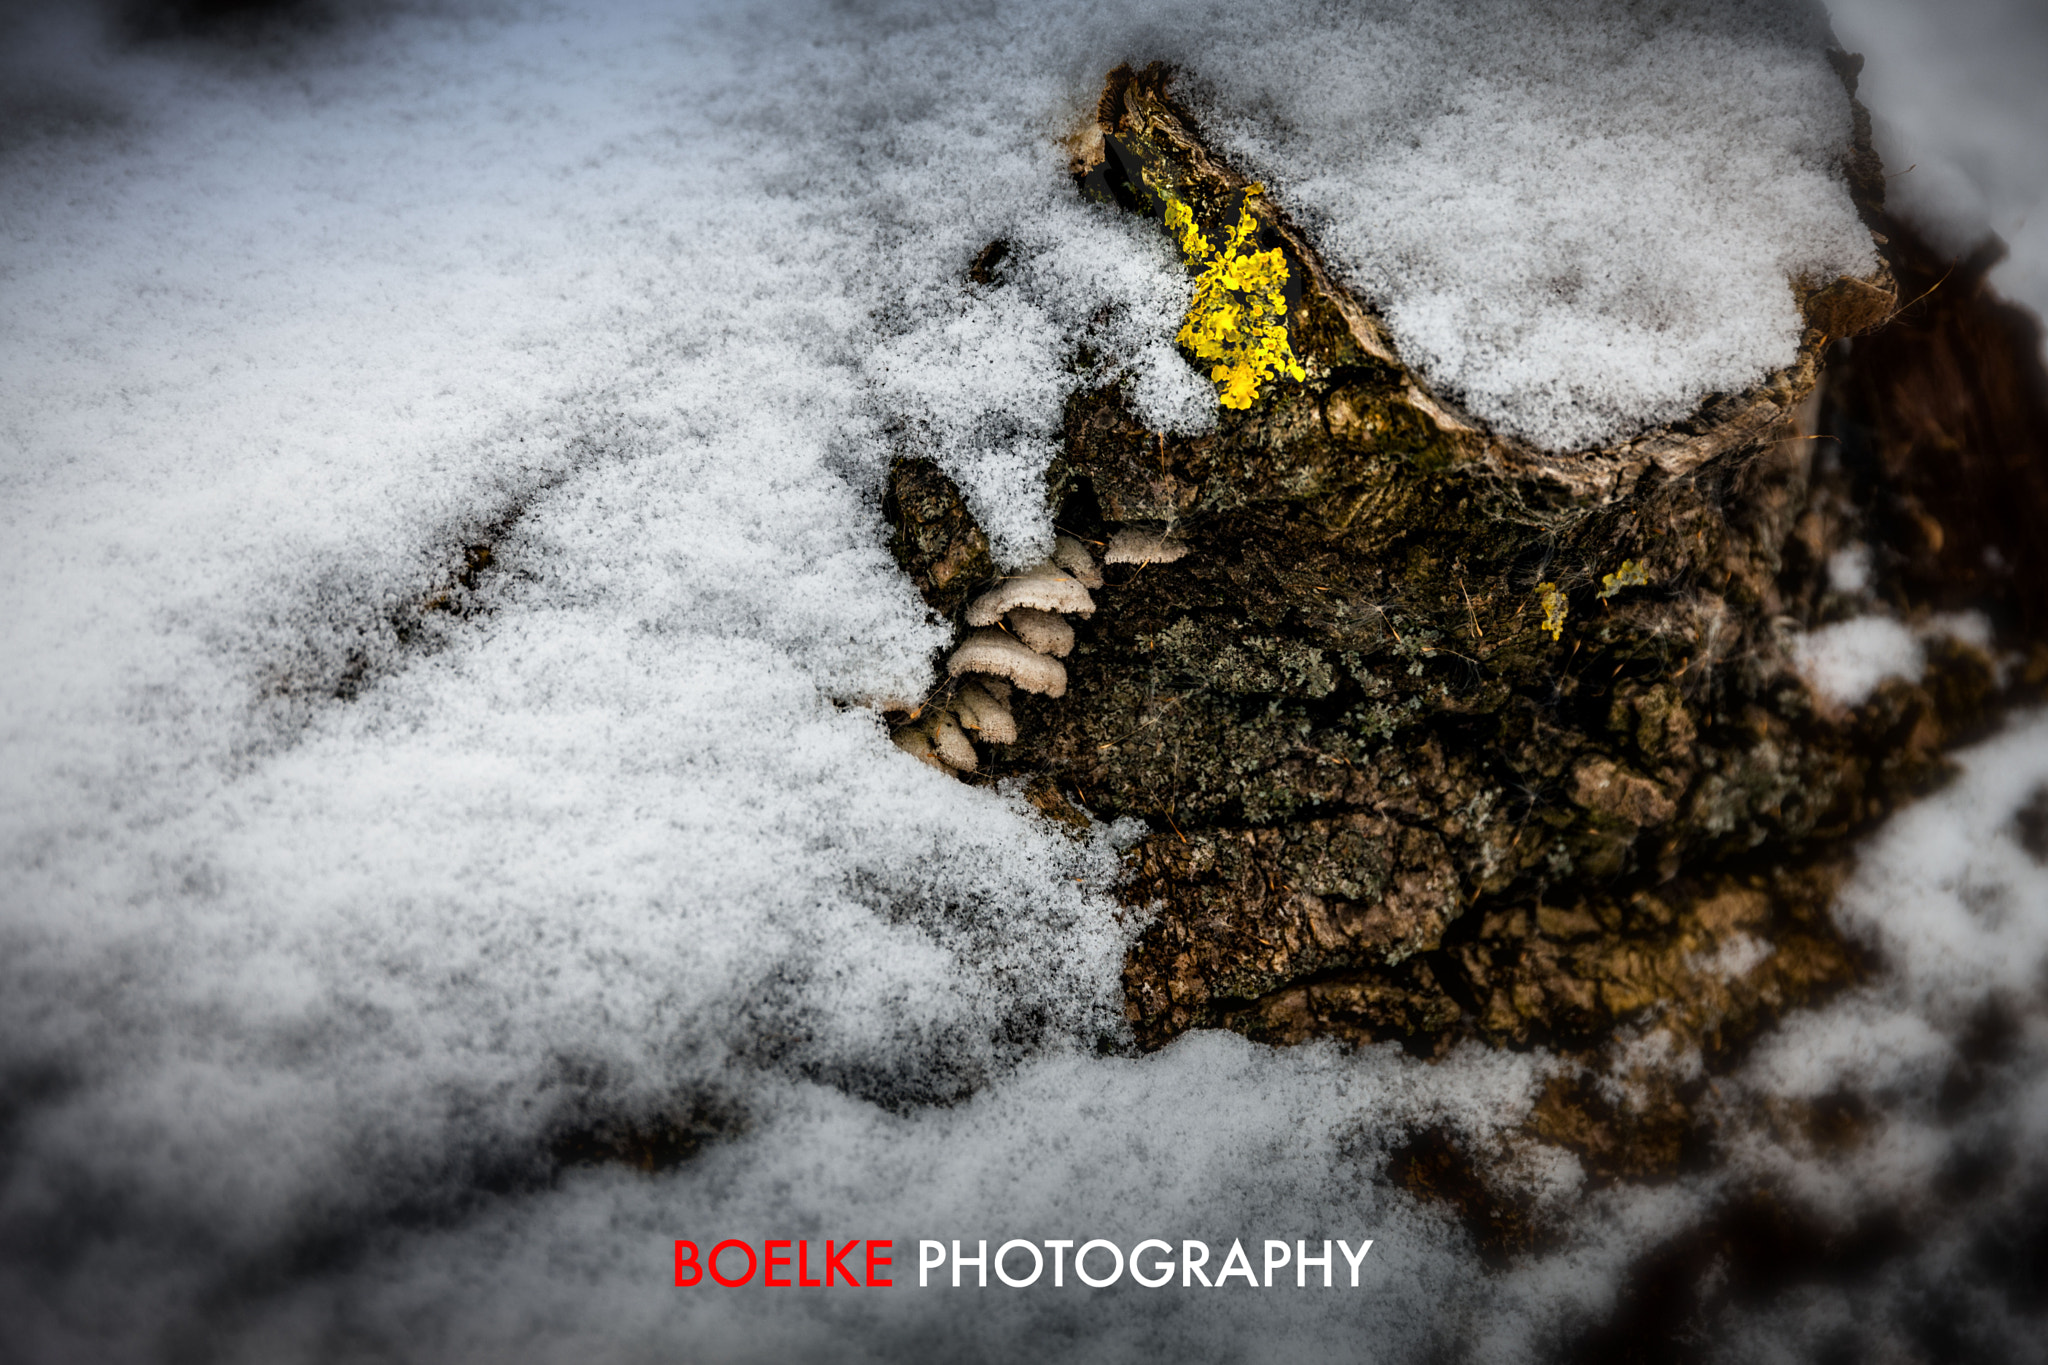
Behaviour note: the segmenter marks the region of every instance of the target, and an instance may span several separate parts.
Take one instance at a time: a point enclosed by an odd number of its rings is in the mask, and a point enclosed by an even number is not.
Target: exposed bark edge
[[[2027,647],[2039,637],[2038,588],[2006,579],[2002,597],[1935,596],[1898,532],[1944,490],[1913,456],[1940,432],[1897,445],[1901,359],[1882,364],[1898,326],[1856,345],[1847,383],[1820,388],[1829,340],[1888,322],[1897,309],[1888,268],[1872,279],[1790,283],[1810,319],[1796,362],[1746,393],[1710,400],[1691,418],[1602,451],[1542,453],[1490,434],[1409,373],[1370,305],[1345,293],[1277,203],[1255,197],[1253,210],[1305,282],[1289,321],[1305,372],[1195,439],[1146,431],[1114,384],[1073,399],[1049,492],[1061,528],[1102,545],[1121,529],[1168,526],[1192,548],[1177,562],[1111,567],[1069,659],[1069,696],[1017,700],[1018,741],[991,752],[976,781],[1028,776],[1033,801],[1056,817],[1139,815],[1155,830],[1129,853],[1122,896],[1153,915],[1126,962],[1127,1009],[1143,1046],[1218,1024],[1279,1044],[1314,1036],[1400,1040],[1426,1055],[1468,1036],[1512,1047],[1544,1042],[1595,1062],[1623,1025],[1670,1032],[1675,1048],[1726,1066],[1768,1021],[1853,979],[1869,966],[1826,916],[1849,838],[1946,773],[1943,751],[2048,677],[2048,651],[2017,673],[1974,644],[1931,636],[1926,678],[1892,681],[1849,710],[1818,699],[1791,665],[1789,633],[1878,608],[1921,622],[1931,608],[1989,603],[2004,630],[1995,648]],[[1113,198],[1112,174],[1162,174],[1210,227],[1240,204],[1245,178],[1211,151],[1157,69],[1111,72],[1096,123],[1073,143],[1081,184]],[[1667,1171],[1697,1135],[1690,1093],[1675,1073],[1634,1077],[1647,1108],[1608,1114],[1566,1086],[1531,1119],[1536,1139],[1574,1149],[1601,1179]],[[897,467],[898,554],[923,587],[975,547],[903,520],[918,505],[952,525],[958,497],[929,466]],[[2032,420],[2041,392],[2031,349],[1993,365],[1961,339],[1948,347],[2009,376],[2000,432]],[[2015,499],[2007,519],[2048,514],[2048,492],[2020,465],[1978,462],[1975,495]],[[1844,172],[1876,231],[1882,185],[1859,105]],[[1831,583],[1829,557],[1857,541],[1875,546],[1877,580],[1866,594]],[[1875,423],[1840,456],[1826,432]],[[925,590],[943,612],[974,586]]]
[[[1342,286],[1305,235],[1270,196],[1259,196],[1249,206],[1309,277],[1309,289],[1296,317],[1297,330],[1309,330],[1318,308],[1330,310],[1359,356],[1399,371],[1399,389],[1388,397],[1433,425],[1449,463],[1475,465],[1513,483],[1532,481],[1551,486],[1525,510],[1546,518],[1559,499],[1577,505],[1624,496],[1651,466],[1667,476],[1682,475],[1723,454],[1754,447],[1791,419],[1817,378],[1820,355],[1831,337],[1852,335],[1881,323],[1896,300],[1890,269],[1882,262],[1871,278],[1791,282],[1809,324],[1793,363],[1740,394],[1708,396],[1690,418],[1652,428],[1607,448],[1549,452],[1491,431],[1404,366],[1389,328],[1368,303]],[[1170,93],[1171,69],[1156,62],[1139,72],[1124,65],[1109,73],[1097,110],[1098,134],[1079,138],[1072,168],[1078,177],[1092,172],[1108,154],[1103,135],[1119,137],[1155,154],[1181,172],[1212,204],[1239,193],[1251,182],[1205,142],[1193,117]],[[1856,143],[1845,156],[1845,169],[1873,162],[1866,114],[1855,125]],[[1343,365],[1346,347],[1326,337],[1318,348],[1327,366]]]

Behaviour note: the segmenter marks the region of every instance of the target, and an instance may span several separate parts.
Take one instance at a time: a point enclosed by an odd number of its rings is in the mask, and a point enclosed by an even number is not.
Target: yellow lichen
[[[1189,266],[1197,271],[1194,296],[1176,340],[1211,367],[1210,376],[1220,389],[1219,401],[1224,408],[1249,409],[1264,383],[1282,374],[1299,381],[1306,377],[1290,346],[1284,290],[1290,275],[1281,250],[1254,251],[1258,226],[1248,202],[1262,187],[1248,186],[1236,224],[1228,230],[1220,251],[1202,232],[1189,205],[1169,192],[1162,192],[1166,227],[1174,234]]]
[[[1645,586],[1649,581],[1647,566],[1635,560],[1624,560],[1618,570],[1603,576],[1602,589],[1597,596],[1604,601],[1626,587]]]
[[[1560,640],[1563,626],[1568,614],[1568,599],[1554,582],[1546,581],[1538,585],[1537,595],[1544,614],[1540,628],[1550,634],[1554,641]]]

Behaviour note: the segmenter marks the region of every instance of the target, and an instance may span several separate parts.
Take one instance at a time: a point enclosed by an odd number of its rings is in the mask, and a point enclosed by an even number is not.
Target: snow
[[[1730,1116],[1826,1097],[1859,1102],[1871,1116],[1870,1133],[1848,1151],[1819,1152],[1779,1134],[1753,1133],[1741,1144],[1747,1167],[1844,1230],[1876,1211],[1907,1220],[1916,1248],[1872,1275],[1806,1290],[1778,1306],[1736,1314],[1720,1347],[1726,1360],[1754,1359],[1767,1341],[1803,1360],[1825,1348],[1865,1358],[1926,1331],[1928,1317],[1970,1337],[1977,1359],[2027,1359],[2039,1354],[2039,1323],[2013,1291],[2028,1282],[2020,1245],[2037,1234],[2040,1201],[2048,1187],[2048,1023],[2041,1009],[2048,962],[2048,850],[2025,844],[2018,812],[2048,801],[2048,717],[2036,714],[1959,756],[1963,773],[1951,787],[1896,816],[1865,850],[1835,909],[1841,927],[1875,953],[1881,968],[1872,981],[1820,1010],[1794,1014],[1764,1041],[1721,1098]],[[1973,1181],[1957,1177],[1974,1166],[1983,1173]]]
[[[1834,552],[1826,562],[1830,590],[1851,595],[1861,595],[1868,591],[1872,582],[1873,559],[1871,548],[1867,544],[1853,543]]]
[[[2048,144],[2040,134],[2048,122],[2048,89],[2038,77],[2048,62],[2048,18],[2032,0],[1969,0],[1934,7],[1905,0],[1838,0],[1829,7],[1843,44],[1867,58],[1860,85],[1861,99],[1873,108],[1874,140],[1888,170],[1887,209],[1920,229],[1935,250],[1961,258],[1995,232],[2012,252],[1989,276],[1997,291],[2048,317]]]
[[[1489,0],[1454,6],[1378,3],[1324,9],[1330,35],[1305,52],[1296,28],[1265,7],[1236,7],[1224,63],[1201,60],[1219,41],[1207,27],[1186,32],[1171,49],[1197,72],[1202,105],[1229,145],[1272,184],[1281,202],[1308,219],[1348,280],[1387,315],[1405,358],[1494,428],[1556,450],[1604,444],[1689,413],[1707,393],[1739,391],[1793,361],[1802,324],[1785,281],[1869,273],[1876,259],[1838,170],[1848,142],[1849,98],[1824,61],[1825,31],[1818,12],[1794,5],[1702,4],[1682,8],[1571,3],[1541,7]]]
[[[1832,157],[1847,113],[1804,25],[1765,5],[1716,7],[1628,48],[1633,8],[1086,7],[532,5],[383,4],[255,41],[115,41],[80,11],[1,11],[0,282],[0,1142],[0,1318],[22,1359],[571,1357],[973,1354],[1032,1330],[1114,1357],[1340,1350],[1367,1331],[1396,1354],[1442,1347],[1513,1358],[1607,1301],[1627,1257],[1698,1207],[1692,1189],[1584,1200],[1566,1250],[1504,1279],[1483,1274],[1455,1222],[1384,1178],[1388,1148],[1434,1122],[1504,1149],[1550,1062],[1471,1050],[1429,1067],[1394,1049],[1270,1051],[1222,1036],[1128,1057],[1118,972],[1136,920],[1107,893],[1129,826],[1055,833],[1016,792],[966,788],[894,752],[868,702],[923,694],[944,637],[885,552],[877,492],[892,454],[922,449],[954,474],[1008,564],[1050,546],[1041,478],[1072,388],[1123,374],[1148,424],[1192,431],[1213,419],[1211,391],[1170,346],[1189,287],[1168,242],[1074,195],[1059,145],[1115,61],[1182,56],[1224,141],[1299,209],[1433,377],[1511,431],[1566,444],[1628,430],[1790,359],[1789,272],[1856,265]],[[934,1300],[809,1298],[771,1318],[750,1297],[683,1299],[665,1285],[667,1240],[691,1231],[1055,1235],[1083,1224],[1103,1236],[1375,1236],[1373,1293],[1300,1304],[1019,1298],[975,1318]],[[681,1102],[733,1117],[729,1134],[672,1174],[546,1170],[547,1141],[593,1114],[653,1115]],[[485,541],[493,560],[462,615],[426,610]],[[1341,61],[1349,103],[1313,104],[1291,74]],[[1013,243],[999,285],[969,286],[965,266],[993,238]],[[1550,1159],[1544,1189],[1574,1198],[1573,1163]]]
[[[425,1336],[402,1344],[406,1355],[437,1360],[556,1358],[582,1350],[608,1358],[653,1357],[686,1341],[710,1359],[941,1359],[1017,1353],[1014,1343],[1061,1341],[1075,1359],[1258,1359],[1279,1348],[1341,1359],[1345,1335],[1369,1320],[1392,1356],[1405,1359],[1483,1331],[1494,1297],[1483,1280],[1457,1291],[1469,1265],[1444,1219],[1376,1179],[1370,1127],[1489,1105],[1505,1116],[1527,1101],[1528,1060],[1472,1053],[1450,1064],[1470,1094],[1446,1105],[1433,1075],[1379,1050],[1357,1059],[1320,1045],[1276,1055],[1229,1035],[1195,1035],[1144,1061],[1045,1057],[965,1105],[902,1119],[820,1087],[768,1086],[756,1094],[761,1119],[744,1142],[720,1145],[673,1179],[653,1181],[603,1170],[577,1174],[553,1191],[491,1209],[457,1229],[409,1240],[399,1256],[340,1286],[315,1284],[265,1306],[258,1339],[305,1332],[338,1308],[351,1322],[417,1324]],[[1217,1254],[1241,1237],[1257,1264],[1258,1238],[1376,1240],[1361,1268],[1361,1289],[1295,1291],[1285,1275],[1268,1294],[1119,1286],[1093,1293],[1076,1288],[1070,1262],[1066,1290],[987,1287],[916,1289],[916,1238],[1002,1241],[1104,1237],[1127,1249],[1142,1237],[1207,1239]],[[764,1229],[753,1237],[895,1237],[897,1291],[762,1297],[763,1290],[687,1294],[667,1285],[671,1239],[724,1237],[729,1229]]]
[[[1917,682],[1924,672],[1925,658],[1920,639],[1909,627],[1891,618],[1872,614],[1819,627],[1795,640],[1792,651],[1795,665],[1819,697],[1836,706],[1856,706],[1864,701],[1889,677]]]
[[[1990,621],[1981,612],[1933,613],[1912,626],[1885,615],[1867,615],[1836,622],[1794,635],[1789,642],[1794,667],[1819,697],[1833,707],[1853,707],[1862,704],[1889,678],[1918,683],[1926,669],[1925,641],[1944,637],[1991,655],[1995,651]],[[1832,557],[1829,567],[1831,583],[1838,591],[1857,591],[1863,586],[1858,577],[1868,571],[1861,557],[1848,560],[1847,569],[1839,567],[1853,551],[1845,550]],[[1994,659],[2002,670],[2005,662]]]

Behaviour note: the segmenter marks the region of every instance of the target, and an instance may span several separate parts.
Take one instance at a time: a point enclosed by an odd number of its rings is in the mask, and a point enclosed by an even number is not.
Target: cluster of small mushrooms
[[[1002,579],[970,602],[963,613],[969,632],[946,661],[952,694],[892,733],[894,744],[922,761],[949,773],[975,772],[981,759],[974,743],[1014,744],[1019,733],[1008,703],[1012,687],[1054,698],[1065,695],[1068,678],[1063,659],[1072,652],[1077,638],[1068,616],[1091,617],[1096,606],[1090,590],[1103,588],[1104,579],[1087,545],[1072,535],[1060,534],[1051,557]],[[1128,528],[1115,531],[1104,550],[1105,564],[1169,563],[1184,556],[1188,546],[1166,534]]]

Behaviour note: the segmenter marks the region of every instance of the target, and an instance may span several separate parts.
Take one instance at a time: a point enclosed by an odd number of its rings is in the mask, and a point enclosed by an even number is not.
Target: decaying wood
[[[1133,177],[1162,177],[1211,227],[1246,201],[1301,283],[1288,326],[1304,371],[1193,439],[1146,430],[1116,386],[1075,397],[1048,486],[1057,525],[1099,548],[1121,529],[1170,530],[1191,548],[1177,562],[1111,565],[1069,658],[1067,696],[1016,698],[1019,738],[982,762],[979,781],[1025,774],[1049,814],[1143,817],[1153,832],[1130,851],[1121,894],[1150,917],[1126,964],[1127,1010],[1142,1046],[1219,1024],[1265,1040],[1398,1038],[1426,1053],[1461,1038],[1595,1050],[1623,1023],[1666,1028],[1712,1061],[1778,1014],[1852,980],[1865,967],[1825,914],[1852,836],[1945,773],[1944,751],[2048,671],[2004,669],[1980,646],[1930,634],[1927,677],[1887,682],[1856,708],[1830,707],[1794,671],[1792,633],[1870,608],[1829,584],[1828,557],[1856,540],[1876,546],[1880,596],[1905,620],[1976,603],[1981,547],[1943,548],[1973,512],[1943,498],[2014,497],[2007,520],[2048,511],[2040,461],[1991,461],[1962,489],[1920,469],[1955,417],[1938,412],[1941,382],[1903,380],[1926,301],[1901,315],[1889,267],[1870,280],[1790,281],[1809,321],[1794,363],[1744,393],[1709,397],[1691,417],[1602,449],[1547,453],[1489,431],[1409,370],[1370,302],[1349,294],[1270,195],[1244,200],[1245,177],[1211,147],[1157,68],[1111,72],[1094,125],[1073,144],[1082,189],[1142,210]],[[945,479],[923,461],[901,461],[890,500],[898,555],[935,609],[950,616],[990,573],[986,543]],[[1647,1090],[1678,1119],[1594,1118],[1567,1090],[1540,1112],[1542,1134],[1624,1174],[1658,1166],[1689,1111],[1675,1081]],[[2027,648],[2048,615],[2007,573],[1997,649]],[[1844,172],[1875,229],[1882,187],[1860,110]],[[1839,377],[1823,379],[1831,343],[1872,327]],[[2019,537],[1999,553],[2044,584],[2035,539]],[[2006,406],[2046,430],[2020,376]],[[1883,426],[1842,446],[1819,437],[1866,418]],[[1954,337],[1941,354],[1983,363]]]

